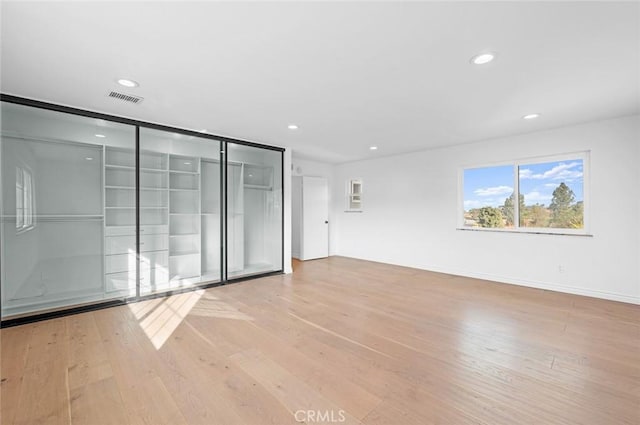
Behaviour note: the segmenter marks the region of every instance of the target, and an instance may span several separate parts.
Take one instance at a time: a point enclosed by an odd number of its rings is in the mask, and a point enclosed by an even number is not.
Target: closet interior
[[[282,155],[281,151],[140,126],[6,102],[2,102],[2,136],[0,140],[0,175],[2,190],[0,205],[2,216],[0,252],[3,318],[117,299],[126,299],[282,270]],[[136,150],[136,129],[139,146]]]

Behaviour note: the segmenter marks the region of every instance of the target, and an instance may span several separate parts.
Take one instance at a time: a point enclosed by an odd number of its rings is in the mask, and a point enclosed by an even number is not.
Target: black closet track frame
[[[10,103],[50,110],[81,116],[105,120],[119,123],[177,133],[208,139],[219,141],[225,141],[242,145],[255,147],[268,150],[284,152],[286,148],[277,147],[244,140],[221,136],[175,127],[123,117],[67,106],[1,93],[0,94],[0,101]]]
[[[205,289],[228,284],[265,277],[284,274],[284,148],[276,147],[243,140],[209,134],[191,130],[112,115],[8,94],[0,93],[0,102],[4,102],[92,118],[135,126],[135,157],[136,171],[135,175],[136,223],[136,296],[62,308],[29,315],[20,316],[0,321],[0,328],[4,328],[87,312],[158,298],[163,298],[200,289]],[[139,206],[140,196],[140,128],[146,128],[188,135],[219,142],[221,149],[220,156],[221,172],[220,187],[221,215],[224,206],[224,219],[221,219],[221,266],[220,281],[197,284],[190,287],[146,295],[140,295],[140,210]],[[229,280],[227,274],[227,253],[224,249],[227,245],[227,174],[228,143],[281,152],[281,269],[269,272],[250,275]],[[0,296],[3,291],[0,272]]]
[[[136,204],[135,213],[136,244],[136,260],[135,264],[136,268],[136,298],[140,298],[140,280],[141,276],[140,263],[141,259],[140,250],[141,243],[140,230],[140,185],[140,127],[136,125],[135,130],[135,206]],[[106,180],[104,184],[106,185]]]
[[[285,192],[285,176],[284,159],[284,151],[281,151],[281,199],[281,236],[281,267],[282,273],[284,273],[285,267],[284,244],[285,246],[285,230],[284,226],[285,220],[285,210],[284,206]]]
[[[228,223],[228,212],[227,208],[228,198],[227,184],[228,178],[227,171],[228,173],[228,160],[228,142],[222,141],[220,149],[220,167],[221,179],[220,202],[221,218],[220,223],[221,227],[220,238],[221,252],[220,250],[221,260],[221,282],[227,282],[228,253],[226,247],[228,247],[228,239],[227,235]]]

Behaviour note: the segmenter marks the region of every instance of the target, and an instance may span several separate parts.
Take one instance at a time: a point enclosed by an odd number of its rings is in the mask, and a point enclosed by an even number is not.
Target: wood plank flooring
[[[276,425],[334,423],[377,425],[444,424],[640,424],[640,306],[538,290],[340,257],[296,263],[294,275],[276,276],[1,330],[1,424],[139,424]]]

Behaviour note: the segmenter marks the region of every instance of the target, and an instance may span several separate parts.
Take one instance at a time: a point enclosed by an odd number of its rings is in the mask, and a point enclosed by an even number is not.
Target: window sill
[[[23,227],[19,229],[16,229],[16,235],[18,235],[23,234],[35,229],[35,225],[31,225],[27,227]]]
[[[455,229],[460,231],[483,232],[505,233],[520,234],[532,234],[539,235],[562,236],[592,237],[593,237],[593,234],[587,233],[568,233],[559,231],[557,232],[553,232],[541,230],[524,230],[506,229],[484,228],[464,228],[458,227]]]

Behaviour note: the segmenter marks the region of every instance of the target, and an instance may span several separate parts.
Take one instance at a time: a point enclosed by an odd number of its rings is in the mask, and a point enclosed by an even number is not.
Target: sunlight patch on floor
[[[224,319],[244,320],[249,321],[254,320],[253,317],[247,315],[236,308],[218,298],[210,293],[206,293],[200,300],[190,313],[194,316],[209,317]]]
[[[196,291],[175,295],[165,298],[153,300],[141,303],[130,304],[129,307],[139,321],[139,325],[157,350],[161,348],[171,335],[184,319],[191,311],[205,292],[204,290],[196,290]]]

